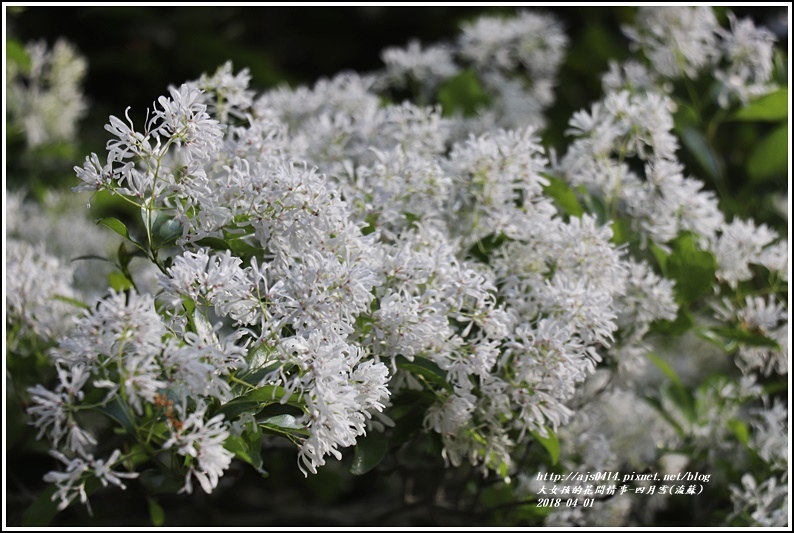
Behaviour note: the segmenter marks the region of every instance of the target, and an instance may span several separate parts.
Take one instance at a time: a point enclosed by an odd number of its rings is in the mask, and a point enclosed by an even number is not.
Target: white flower
[[[684,75],[691,78],[695,78],[699,70],[713,63],[719,53],[717,39],[718,24],[711,6],[672,6],[658,7],[643,6],[638,9],[635,26],[625,26],[622,31],[640,47],[658,72],[665,76],[675,78]]]
[[[87,63],[84,57],[68,42],[59,38],[50,49],[44,41],[26,43],[25,51],[30,59],[30,70],[23,74],[13,61],[8,61],[7,96],[8,118],[11,126],[23,130],[29,148],[34,148],[48,143],[62,141],[72,142],[76,135],[77,123],[87,112],[88,104],[82,92],[81,84],[85,75]]]
[[[656,320],[674,320],[677,314],[678,308],[673,295],[673,282],[654,273],[647,263],[639,262],[631,258],[628,261],[628,268],[627,287],[626,291],[618,296],[620,304],[619,323],[621,327],[636,331],[642,336],[650,323]]]
[[[132,479],[137,478],[139,474],[136,472],[115,472],[111,469],[119,460],[121,453],[120,449],[115,449],[107,459],[95,459],[91,462],[94,474],[101,482],[103,486],[107,486],[111,484],[125,491],[126,487],[122,479]]]
[[[462,55],[473,60],[478,67],[485,69],[497,67],[509,71],[520,65],[528,69],[533,78],[546,77],[553,74],[561,61],[567,44],[567,38],[558,20],[551,15],[537,12],[523,11],[515,17],[507,19],[489,16],[481,16],[473,22],[463,26],[459,42]]]
[[[196,478],[205,492],[209,494],[217,487],[219,479],[230,465],[234,455],[223,447],[230,434],[228,426],[223,420],[224,415],[217,415],[208,420],[204,419],[207,406],[201,401],[195,411],[180,420],[178,425],[170,420],[171,436],[163,445],[163,449],[176,448],[178,454],[191,458],[185,480],[185,484],[180,492],[192,493],[192,477]]]
[[[170,99],[163,96],[157,98],[161,108],[154,107],[153,117],[162,121],[158,127],[157,133],[168,137],[170,141],[185,149],[179,151],[184,155],[186,164],[194,160],[203,161],[208,161],[221,149],[223,136],[223,129],[218,121],[208,116],[206,104],[202,103],[202,91],[194,86],[184,84],[177,88],[169,87]]]
[[[79,458],[70,459],[58,451],[53,450],[49,453],[54,457],[62,462],[66,465],[65,471],[51,471],[44,475],[44,481],[56,484],[57,488],[56,492],[52,495],[52,501],[59,500],[58,509],[63,510],[70,505],[73,500],[79,496],[81,503],[87,505],[90,513],[91,510],[86,491],[85,484],[87,480],[84,476],[90,469],[90,465],[86,460]]]
[[[46,252],[42,243],[35,245],[13,239],[8,239],[6,253],[6,303],[10,321],[19,325],[22,334],[30,332],[46,340],[55,340],[71,329],[71,318],[76,315],[77,308],[57,299],[59,297],[74,298],[78,296],[72,286],[73,266]]]
[[[281,378],[287,391],[297,390],[306,403],[306,424],[310,435],[303,442],[299,451],[299,467],[305,475],[307,470],[316,473],[317,467],[324,465],[326,454],[333,454],[338,460],[342,457],[337,447],[353,446],[358,436],[365,434],[367,420],[371,418],[370,410],[381,411],[389,392],[385,385],[388,379],[388,372],[384,364],[371,361],[360,362],[364,354],[361,349],[348,344],[334,331],[314,329],[305,337],[293,337],[285,340],[279,348],[279,354],[283,361],[297,365],[301,369],[298,374],[289,378]]]
[[[226,61],[211,77],[204,74],[194,83],[204,94],[211,93],[213,98],[206,98],[208,107],[213,111],[221,124],[228,124],[230,118],[243,119],[253,104],[254,91],[247,89],[251,78],[250,70],[246,68],[234,75],[232,61]]]
[[[420,43],[416,40],[411,40],[406,48],[386,48],[381,53],[381,57],[386,67],[385,82],[393,84],[397,87],[402,87],[409,84],[412,79],[424,85],[432,87],[455,75],[460,69],[454,62],[449,48],[442,45],[430,46],[423,49]]]
[[[788,527],[788,488],[785,480],[774,477],[765,480],[759,485],[752,474],[747,473],[742,476],[741,487],[731,486],[731,498],[734,504],[734,513],[730,516],[734,517],[745,514],[749,515],[752,524],[759,527]]]
[[[748,264],[757,262],[764,248],[775,241],[778,237],[777,233],[765,224],[757,226],[753,220],[742,220],[736,217],[732,222],[722,227],[722,233],[714,244],[713,250],[718,264],[717,277],[726,282],[732,287],[736,287],[739,282],[750,278],[752,273]]]
[[[724,85],[718,100],[722,107],[727,107],[731,104],[730,97],[735,95],[744,106],[753,99],[773,91],[777,85],[771,82],[773,70],[773,60],[775,35],[764,27],[757,28],[750,18],[738,19],[729,11],[730,31],[720,28],[719,33],[722,38],[720,44],[728,69],[718,69],[714,75]]]

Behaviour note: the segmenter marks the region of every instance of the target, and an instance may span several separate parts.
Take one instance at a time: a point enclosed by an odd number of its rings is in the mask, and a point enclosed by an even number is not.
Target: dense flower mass
[[[548,13],[523,12],[513,18],[484,17],[465,25],[457,42],[384,50],[382,71],[367,74],[343,73],[309,87],[279,88],[258,94],[249,88],[250,73],[225,64],[213,74],[170,89],[153,104],[143,124],[110,116],[105,154],[91,154],[74,170],[80,181],[74,191],[117,195],[142,215],[134,225],[109,217],[99,222],[124,238],[107,293],[74,288],[70,265],[24,239],[33,233],[18,226],[8,244],[9,318],[17,338],[34,335],[47,341],[55,380],[28,388],[30,421],[63,467],[46,475],[61,509],[77,499],[88,504],[88,479],[123,488],[147,461],[177,480],[178,492],[214,492],[236,457],[261,470],[268,436],[284,437],[297,447],[297,468],[307,476],[373,434],[391,435],[404,422],[406,401],[422,411],[413,435],[428,435],[446,466],[469,466],[497,479],[517,497],[538,495],[538,470],[603,471],[654,469],[682,450],[731,450],[730,430],[741,436],[770,476],[766,481],[740,475],[729,489],[737,517],[762,525],[781,525],[788,456],[780,452],[787,406],[770,398],[753,380],[788,373],[787,238],[763,223],[736,216],[727,222],[714,189],[696,177],[683,159],[674,82],[712,75],[718,105],[728,108],[774,90],[770,34],[730,15],[730,31],[721,27],[710,7],[645,7],[625,32],[638,53],[604,73],[602,98],[569,118],[566,149],[558,155],[543,144],[544,112],[553,103],[556,76],[569,44],[562,25]],[[683,327],[736,356],[734,379],[717,376],[689,392],[662,354],[673,349],[657,334],[681,335]],[[624,525],[640,504],[622,497],[596,502],[597,509],[555,509],[547,525]],[[462,79],[473,80],[490,98],[472,113],[436,99],[440,90]],[[96,410],[106,416],[131,446],[111,447],[88,415]],[[689,363],[700,380],[708,364],[693,349]],[[643,512],[650,516],[669,501],[661,498]],[[669,381],[655,377],[647,362],[654,361]],[[388,99],[414,90],[415,102]],[[536,454],[540,445],[550,452],[551,462]],[[130,268],[145,259],[149,270]],[[764,407],[747,413],[751,401]]]

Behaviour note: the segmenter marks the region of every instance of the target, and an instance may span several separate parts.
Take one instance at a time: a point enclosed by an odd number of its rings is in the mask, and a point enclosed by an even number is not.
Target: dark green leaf
[[[421,357],[414,357],[413,361],[410,361],[400,355],[396,360],[398,369],[410,372],[425,379],[430,382],[441,386],[451,392],[453,388],[447,381],[446,376],[446,372],[431,360]]]
[[[734,341],[751,346],[763,346],[776,348],[780,348],[779,344],[775,341],[756,331],[752,331],[738,326],[734,327],[721,327],[703,328],[697,333],[707,336],[711,333],[718,335],[726,339]]]
[[[504,234],[494,235],[493,233],[478,240],[469,250],[469,255],[485,263],[489,263],[492,252],[505,243],[508,239]]]
[[[540,443],[545,448],[549,454],[553,465],[558,463],[560,452],[560,445],[556,434],[547,428],[547,437],[542,436],[539,432],[533,430],[532,434],[536,441]]]
[[[50,484],[22,514],[22,526],[27,527],[47,527],[58,512],[57,506],[58,502],[51,500],[57,489],[55,485]]]
[[[224,446],[227,450],[235,454],[235,457],[253,466],[261,475],[265,477],[269,475],[267,471],[263,469],[263,461],[261,456],[262,442],[262,433],[258,430],[254,432],[250,431],[244,432],[242,436],[231,435],[225,441]]]
[[[706,173],[713,179],[719,179],[722,174],[723,164],[720,157],[712,148],[703,134],[698,130],[689,126],[684,126],[680,131],[681,139],[684,145],[695,158]]]
[[[678,336],[683,334],[690,330],[694,325],[694,320],[691,314],[680,308],[675,321],[661,320],[656,321],[651,324],[651,332],[671,336]]]
[[[248,372],[242,373],[236,377],[242,381],[250,385],[255,386],[268,374],[276,369],[284,363],[276,362],[264,367],[256,368]],[[252,355],[249,351],[248,361],[253,361]]]
[[[671,416],[667,409],[666,409],[659,398],[652,398],[645,398],[646,402],[652,407],[673,427],[680,437],[685,437],[685,432],[677,420]]]
[[[159,494],[174,494],[183,488],[183,482],[173,477],[169,476],[157,469],[146,469],[139,473],[138,480],[145,489],[152,495]]]
[[[583,186],[578,186],[576,189],[579,193],[586,210],[586,212],[596,217],[599,224],[600,225],[606,224],[610,217],[608,208],[603,198],[592,193]]]
[[[681,304],[688,304],[711,291],[713,284],[717,266],[715,257],[712,253],[697,249],[692,235],[686,234],[676,239],[673,243],[673,251],[666,261],[667,273],[675,282],[674,289],[677,301]]]
[[[107,227],[123,237],[140,249],[145,251],[143,245],[139,242],[131,237],[125,224],[115,217],[105,217],[97,221],[98,224],[101,224]]]
[[[91,309],[91,306],[83,302],[76,299],[64,296],[58,295],[53,295],[52,298],[59,301],[69,304],[82,309]]]
[[[438,92],[438,98],[445,116],[449,116],[459,111],[465,116],[473,116],[479,108],[487,105],[491,100],[480,84],[477,74],[473,70],[467,69],[459,74],[451,78],[441,85]]]
[[[737,346],[736,342],[731,340],[726,341],[725,338],[717,334],[709,328],[699,328],[694,331],[699,337],[718,347],[723,352],[729,353],[735,350]]]
[[[747,162],[747,172],[751,179],[760,181],[779,176],[786,176],[788,169],[788,158],[789,144],[788,125],[784,124],[762,139],[755,147]]]
[[[54,502],[51,498],[55,493],[58,488],[51,483],[23,513],[22,518],[22,525],[26,527],[47,527],[58,512],[57,506],[60,500]],[[94,477],[90,477],[84,481],[84,489],[86,496],[90,496],[94,493],[102,486],[100,481]]]
[[[362,475],[368,472],[377,466],[385,457],[388,446],[388,440],[384,434],[373,431],[363,438],[359,438],[355,447],[355,452],[352,464],[350,468],[350,472],[355,475]]]
[[[171,216],[164,213],[159,213],[152,226],[152,232],[153,246],[157,248],[173,245],[182,233],[182,225],[178,220]]]
[[[76,261],[85,260],[91,259],[104,261],[112,264],[114,262],[109,259],[105,257],[99,256],[98,255],[88,254],[89,255],[84,255],[76,257],[71,260],[72,262]]]
[[[227,242],[222,239],[214,237],[205,237],[195,242],[195,244],[200,246],[207,247],[213,250],[227,250],[231,249]]]
[[[298,395],[294,393],[287,398],[286,401],[281,401],[287,396],[287,392],[283,387],[272,385],[268,385],[253,390],[222,405],[216,414],[224,414],[227,420],[232,420],[244,412],[257,410],[266,405],[282,402],[299,407],[304,407],[304,402],[298,399]]]
[[[665,395],[680,409],[689,422],[694,423],[696,419],[695,399],[690,390],[682,385],[672,384],[664,390]]]
[[[659,266],[662,273],[667,277],[667,259],[670,254],[661,248],[655,243],[651,242],[650,249]]]
[[[240,238],[241,239],[230,239],[227,241],[230,249],[237,255],[243,259],[246,263],[251,257],[262,257],[266,251],[262,248],[251,244],[244,239]]]
[[[149,497],[148,499],[147,497],[149,514],[151,522],[154,526],[159,527],[163,525],[165,520],[165,513],[163,509],[155,499]]]
[[[653,353],[648,352],[647,355],[648,357],[654,364],[658,368],[677,386],[683,386],[682,382],[673,368],[665,360]]]
[[[22,44],[14,39],[8,38],[6,40],[6,59],[10,62],[14,62],[19,66],[21,71],[26,74],[30,72],[31,65],[31,61]]]
[[[786,120],[788,116],[788,89],[784,87],[751,102],[743,108],[738,110],[732,117],[734,120],[751,121],[769,121]]]
[[[97,408],[98,411],[109,417],[118,423],[129,432],[132,432],[134,427],[134,422],[131,416],[132,412],[130,406],[125,403],[117,396],[116,396],[106,404]]]
[[[549,184],[544,188],[544,192],[553,199],[561,210],[565,213],[572,216],[579,217],[584,213],[584,209],[580,203],[573,189],[561,179],[545,174],[544,178],[548,180]]]

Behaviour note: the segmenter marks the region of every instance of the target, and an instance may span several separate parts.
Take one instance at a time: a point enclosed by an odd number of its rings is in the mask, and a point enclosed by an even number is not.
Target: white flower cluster
[[[668,78],[688,77],[693,79],[706,69],[713,69],[714,78],[721,83],[718,102],[724,108],[730,107],[732,98],[744,104],[775,89],[772,82],[774,33],[765,28],[759,28],[748,18],[739,20],[733,13],[729,13],[730,30],[721,27],[711,7],[705,6],[680,7],[675,6],[639,8],[635,25],[624,27],[624,32],[644,53],[657,73]]]
[[[434,364],[450,385],[434,391],[438,399],[429,407],[425,426],[442,434],[447,459],[457,465],[465,456],[489,469],[510,463],[511,435],[556,428],[572,414],[563,404],[600,358],[596,350],[611,341],[617,315],[611,305],[626,276],[618,253],[609,242],[611,233],[592,219],[563,221],[543,193],[545,160],[532,128],[476,137],[454,146],[447,158],[449,125],[435,109],[408,105],[381,106],[371,80],[350,73],[319,83],[312,89],[277,89],[255,99],[247,87],[247,71],[234,76],[228,64],[213,75],[170,90],[170,96],[159,99],[142,129],[111,116],[107,158],[92,154],[76,172],[82,183],[76,191],[110,190],[140,207],[152,258],[163,227],[174,233],[179,250],[170,265],[161,265],[159,307],[146,295],[112,293],[87,314],[53,354],[55,360],[84,365],[98,388],[108,388],[106,403],[116,396],[138,416],[149,405],[167,404],[173,443],[180,440],[205,401],[231,400],[230,375],[272,367],[254,386],[280,386],[305,404],[304,424],[309,434],[300,445],[301,468],[312,471],[366,432],[371,413],[384,409],[389,394],[417,384],[415,376],[399,367],[417,357]],[[483,239],[507,236],[524,256],[536,249],[542,262],[536,272],[516,271],[506,250],[493,267],[469,257],[469,250]],[[547,55],[518,41],[519,60],[548,75],[554,70]],[[213,488],[226,465],[219,455],[215,470],[190,466],[205,490]],[[521,23],[541,27],[540,19],[525,14]],[[130,304],[143,323],[131,323]],[[105,358],[118,360],[110,375]],[[549,226],[541,240],[533,228]],[[212,419],[219,428],[235,421]],[[566,39],[557,37],[554,50],[560,50]],[[106,347],[87,353],[89,344]],[[182,446],[179,453],[198,459]]]
[[[489,107],[477,110],[476,117],[456,122],[454,138],[465,139],[468,132],[483,133],[501,127],[515,129],[532,125],[541,126],[545,124],[544,110],[553,103],[557,72],[564,58],[568,40],[561,23],[553,15],[538,11],[523,11],[512,17],[484,16],[463,25],[461,35],[453,42],[423,48],[418,42],[412,41],[404,48],[390,47],[381,54],[385,67],[378,76],[376,87],[387,89],[414,89],[417,103],[429,103],[431,93],[458,76],[473,72],[490,100]]]
[[[62,39],[49,48],[44,41],[26,44],[25,49],[30,65],[8,61],[7,80],[7,110],[11,125],[24,133],[29,148],[59,141],[70,141],[75,137],[77,122],[87,113],[88,105],[82,91],[81,84],[87,68],[86,60],[76,51],[73,45]]]

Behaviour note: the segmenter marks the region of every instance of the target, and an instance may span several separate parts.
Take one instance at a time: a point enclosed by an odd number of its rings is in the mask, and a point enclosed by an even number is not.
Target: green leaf
[[[263,248],[251,244],[242,238],[236,239],[228,239],[227,242],[230,249],[245,262],[249,260],[253,257],[262,257],[265,251]]]
[[[398,356],[396,360],[397,368],[425,378],[429,382],[439,385],[451,392],[454,390],[447,380],[446,372],[431,360],[418,356],[414,357],[413,361],[408,360],[402,356]]]
[[[256,471],[266,478],[270,473],[263,469],[263,461],[261,455],[262,441],[263,437],[261,432],[257,430],[256,432],[248,431],[244,432],[242,436],[230,435],[224,443],[224,447],[229,451],[235,454],[235,457],[249,464],[256,469]]]
[[[287,396],[287,392],[283,387],[272,385],[268,385],[253,390],[243,395],[228,402],[220,407],[216,414],[224,414],[227,420],[232,420],[244,412],[257,410],[267,405],[276,403],[286,403],[298,407],[304,407],[304,402],[298,399],[298,395],[293,393],[283,402],[281,401]]]
[[[735,113],[732,118],[733,120],[750,121],[769,121],[786,120],[788,116],[788,89],[784,87],[751,102],[746,106]]]
[[[183,488],[183,481],[167,475],[161,471],[156,469],[146,469],[141,472],[137,478],[141,485],[152,495],[159,494],[174,494]]]
[[[133,282],[124,274],[120,272],[111,272],[108,276],[108,282],[110,287],[117,292],[122,292],[134,288]]]
[[[689,234],[685,234],[673,241],[673,252],[666,260],[667,273],[675,282],[674,290],[678,304],[689,304],[711,291],[713,284],[717,267],[716,260],[713,254],[696,248],[693,236]]]
[[[236,376],[239,380],[252,386],[255,386],[268,374],[284,364],[280,362],[275,362],[263,367],[256,368],[248,372],[244,372]]]
[[[97,223],[105,226],[112,230],[126,239],[140,249],[145,251],[145,249],[141,243],[131,237],[125,224],[115,217],[105,217],[97,221]]]
[[[677,386],[683,386],[683,385],[679,377],[673,368],[664,360],[660,357],[653,353],[649,352],[647,355],[650,360]]]
[[[491,234],[485,236],[472,245],[468,251],[469,255],[487,264],[492,256],[492,252],[504,244],[508,239],[505,235],[500,233],[499,235]]]
[[[298,399],[298,395],[294,392],[288,396],[286,389],[280,386],[272,385],[267,385],[253,390],[238,398],[244,401],[254,401],[262,403],[286,403],[297,406],[303,406],[304,402]],[[282,400],[287,397],[286,401]]]
[[[117,396],[116,396],[106,404],[97,408],[97,410],[115,421],[129,432],[132,432],[134,428],[134,421],[131,417],[131,408]]]
[[[462,112],[464,116],[473,116],[479,108],[487,105],[490,101],[488,94],[484,91],[479,81],[477,74],[472,69],[466,69],[459,74],[451,78],[442,84],[438,91],[438,99],[441,104],[444,116],[448,116],[452,115],[457,111]]]
[[[734,341],[726,341],[725,339],[708,328],[698,328],[694,331],[699,337],[718,347],[722,351],[728,353],[733,352],[737,346]]]
[[[213,325],[205,316],[200,308],[195,308],[192,315],[192,322],[196,333],[202,338],[212,338],[213,332]]]
[[[147,497],[148,507],[150,519],[153,525],[159,527],[163,525],[165,521],[165,513],[163,509],[155,499]]]
[[[55,493],[57,488],[54,484],[50,484],[28,508],[22,513],[22,525],[26,527],[47,527],[58,512],[57,506],[60,501],[52,501],[52,497]],[[86,496],[90,497],[94,493],[102,486],[100,480],[95,477],[90,477],[83,482],[83,487]],[[75,489],[79,483],[75,485]]]
[[[547,437],[542,436],[539,432],[533,430],[532,434],[536,441],[540,443],[545,448],[549,454],[553,465],[556,465],[559,459],[560,451],[560,445],[556,434],[547,428]]]
[[[671,336],[679,336],[690,330],[694,325],[694,319],[690,313],[683,309],[679,309],[676,319],[674,321],[662,320],[654,321],[651,325],[650,332]]]
[[[673,384],[663,390],[664,393],[682,412],[689,422],[694,423],[696,419],[695,399],[691,391],[682,385]]]
[[[584,213],[584,209],[580,203],[573,189],[561,179],[545,174],[542,176],[549,181],[548,185],[544,187],[544,192],[553,199],[561,210],[565,213],[572,216],[579,217]]]
[[[222,239],[215,237],[205,237],[195,242],[200,246],[207,247],[213,250],[229,250],[231,249],[227,242]]]
[[[667,277],[667,260],[670,254],[664,250],[655,243],[651,242],[650,245],[650,249],[659,266],[662,273]]]
[[[689,151],[695,158],[704,171],[713,179],[719,179],[722,174],[723,163],[720,157],[712,148],[703,134],[698,130],[689,126],[685,126],[680,129],[681,140]]]
[[[738,419],[732,419],[727,422],[727,427],[737,438],[742,445],[747,445],[749,441],[750,436],[748,427],[746,423]]]
[[[739,326],[733,327],[723,327],[701,328],[698,332],[702,337],[707,338],[713,334],[717,335],[730,341],[734,341],[740,343],[750,346],[762,346],[775,348],[779,349],[780,347],[778,343],[759,332],[746,329]]]
[[[298,420],[293,415],[287,414],[281,414],[266,419],[262,422],[263,424],[291,430],[306,430],[306,426],[298,422]]]
[[[782,124],[781,126],[762,139],[755,147],[747,162],[747,172],[751,179],[761,181],[778,176],[785,176],[788,171],[788,151],[789,145],[788,124]]]
[[[679,423],[668,411],[663,405],[660,399],[646,396],[645,401],[659,413],[673,428],[682,439],[685,435],[685,432]]]
[[[27,527],[47,527],[58,512],[57,506],[57,502],[51,500],[57,489],[56,485],[50,484],[22,514],[22,526]]]
[[[182,233],[182,224],[175,218],[162,212],[160,212],[152,225],[152,232],[153,246],[156,248],[173,245]]]
[[[609,210],[603,198],[588,191],[585,186],[581,185],[576,188],[580,195],[585,206],[586,212],[596,217],[599,225],[605,225],[610,218]]]
[[[632,229],[629,221],[621,219],[622,220],[612,220],[611,227],[614,236],[611,238],[611,242],[617,245],[619,245],[631,242],[634,237],[634,233]]]
[[[6,41],[6,58],[8,62],[14,62],[19,66],[21,71],[25,73],[29,73],[31,68],[31,60],[22,44],[15,39],[7,38]]]
[[[349,471],[354,475],[362,475],[370,471],[378,465],[385,457],[388,446],[388,440],[384,434],[374,431],[362,438],[359,438],[355,447],[355,451],[353,461]]]
[[[79,300],[72,298],[55,294],[57,295],[51,295],[53,299],[69,304],[78,308],[89,310],[93,308],[91,306]]]

